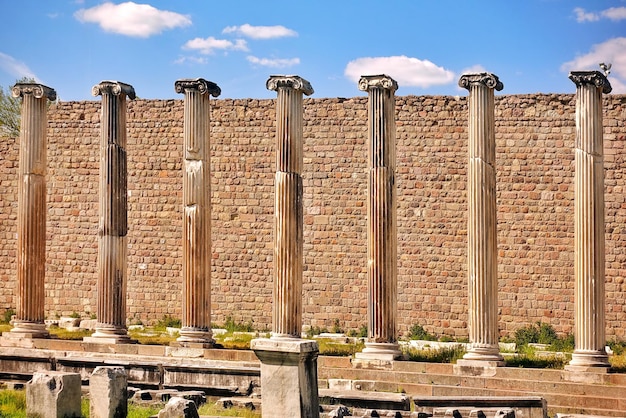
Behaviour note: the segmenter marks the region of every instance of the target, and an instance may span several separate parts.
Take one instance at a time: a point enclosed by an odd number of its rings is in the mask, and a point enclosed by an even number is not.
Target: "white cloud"
[[[561,71],[600,70],[599,63],[611,63],[612,67],[609,80],[613,88],[613,93],[622,94],[626,93],[626,37],[620,37],[611,39],[599,44],[593,45],[589,52],[561,65]]]
[[[196,50],[202,54],[208,55],[211,54],[217,50],[249,51],[245,40],[239,39],[233,42],[228,40],[221,39],[217,39],[213,37],[209,37],[207,38],[195,38],[186,42],[183,46],[183,49]]]
[[[427,88],[436,85],[442,85],[451,83],[454,79],[454,73],[427,60],[423,60],[402,56],[391,56],[389,57],[369,57],[359,58],[348,63],[345,69],[344,73],[351,81],[358,82],[361,76],[366,75],[386,74],[397,80],[399,87],[408,86]]]
[[[181,65],[186,63],[195,64],[206,64],[208,61],[206,57],[201,57],[183,56],[185,57],[180,57],[174,61],[174,64],[181,64]]]
[[[626,18],[626,7],[612,7],[601,12],[602,16],[614,21],[625,20]]]
[[[596,14],[591,12],[587,12],[582,8],[578,7],[574,9],[574,13],[576,14],[576,19],[578,23],[587,22],[597,21],[601,18]]]
[[[297,32],[280,25],[274,26],[253,26],[249,24],[244,24],[240,26],[230,26],[225,28],[221,33],[235,33],[253,39],[268,39],[277,38],[298,36]]]
[[[573,10],[576,15],[576,19],[579,23],[600,21],[598,20],[603,19],[608,19],[614,21],[626,20],[626,7],[613,7],[604,10],[598,13],[594,12],[588,12],[582,8],[578,7]]]
[[[483,73],[488,71],[482,66],[483,65],[478,64],[474,65],[466,68],[461,71],[461,74],[470,74]]]
[[[38,80],[36,76],[25,63],[21,62],[9,55],[0,52],[0,69],[16,78],[16,80],[26,77]]]
[[[75,18],[83,23],[97,23],[103,30],[128,36],[146,38],[153,35],[158,34],[165,30],[191,25],[191,20],[189,16],[179,14],[174,12],[157,9],[150,5],[146,4],[137,4],[133,2],[128,2],[117,4],[118,5],[108,2],[86,9],[81,9],[74,13]]]
[[[273,68],[285,68],[300,64],[300,58],[278,59],[260,58],[253,56],[248,56],[247,59],[250,62],[257,65]]]

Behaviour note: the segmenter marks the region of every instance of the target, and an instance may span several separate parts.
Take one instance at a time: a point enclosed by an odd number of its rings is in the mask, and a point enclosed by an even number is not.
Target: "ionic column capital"
[[[458,84],[461,87],[469,90],[471,85],[481,84],[489,88],[492,88],[498,91],[502,90],[504,86],[503,84],[496,75],[491,73],[484,72],[482,73],[477,73],[463,74],[460,78]]]
[[[103,81],[96,85],[92,89],[92,95],[97,96],[106,94],[118,96],[122,94],[126,95],[132,100],[136,98],[135,90],[131,85],[124,83],[116,81]]]
[[[55,101],[57,96],[55,90],[47,86],[41,84],[33,83],[18,83],[13,86],[12,90],[12,94],[14,98],[23,97],[26,95],[32,95],[36,98],[40,98],[44,97],[51,101]]]
[[[314,93],[313,88],[309,82],[301,77],[294,75],[273,75],[266,81],[266,87],[268,90],[277,91],[281,88],[287,88],[302,91],[302,93],[308,96]]]
[[[184,94],[185,92],[190,90],[199,92],[201,95],[206,93],[210,96],[217,97],[221,94],[221,90],[219,86],[214,82],[208,81],[202,78],[198,78],[194,79],[180,79],[175,82],[175,91],[178,93]]]
[[[598,88],[601,88],[603,93],[607,94],[612,91],[612,87],[609,81],[606,76],[599,71],[571,71],[568,78],[574,82],[577,87],[581,87],[584,85],[590,84],[594,85]]]
[[[398,85],[396,81],[392,78],[384,74],[379,75],[362,76],[359,81],[358,86],[359,90],[364,91],[369,91],[372,89],[385,89],[390,90],[394,92],[398,89]]]

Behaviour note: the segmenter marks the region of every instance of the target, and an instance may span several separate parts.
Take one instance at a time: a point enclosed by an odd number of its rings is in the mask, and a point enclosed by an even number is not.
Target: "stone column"
[[[273,309],[273,322],[271,339],[252,339],[251,346],[261,363],[262,411],[263,417],[289,416],[298,417],[319,417],[319,405],[317,379],[317,365],[318,347],[316,341],[300,340],[302,323],[303,216],[303,188],[302,184],[303,148],[302,141],[303,119],[303,94],[309,95],[314,92],[309,82],[297,76],[271,76],[267,82],[267,89],[277,91],[276,111],[277,123],[276,146],[274,274]]]
[[[605,243],[603,146],[602,93],[610,93],[612,89],[606,77],[598,71],[570,72],[569,78],[576,84],[576,129],[575,152],[575,235],[574,239],[575,281],[575,349],[567,370],[578,371],[590,369],[596,371],[607,371],[610,366],[605,348]]]
[[[22,97],[22,109],[21,114],[18,191],[18,231],[17,272],[18,288],[16,320],[9,336],[32,338],[44,338],[49,336],[44,324],[45,284],[46,210],[46,189],[47,141],[46,137],[47,121],[47,100],[56,101],[56,91],[41,84],[18,83],[12,88],[13,97]]]
[[[392,360],[401,356],[397,339],[397,239],[395,169],[396,160],[395,92],[398,87],[397,82],[386,75],[362,76],[359,82],[359,90],[368,92],[368,168],[369,174],[367,212],[368,250],[368,339],[362,352],[357,354],[357,358],[366,359]]]
[[[211,322],[211,195],[210,172],[210,96],[218,97],[222,91],[215,83],[199,78],[197,79],[183,79],[175,82],[175,92],[185,94],[184,105],[183,189],[183,304],[182,328],[177,342],[184,345],[199,344],[207,348],[213,345]]]
[[[499,91],[503,89],[503,85],[495,74],[485,73],[461,75],[458,85],[469,90],[468,107],[469,116],[468,137],[469,156],[468,167],[468,268],[469,348],[460,364],[468,366],[468,361],[477,361],[486,366],[498,366],[505,365],[499,351],[498,310],[497,254],[496,162],[494,89]]]
[[[302,323],[302,281],[303,259],[303,189],[302,184],[303,150],[302,138],[303,124],[303,94],[310,95],[314,92],[308,81],[296,76],[272,76],[267,82],[267,89],[277,91],[276,111],[277,123],[276,149],[275,200],[274,256],[273,321],[272,338],[289,337],[300,338]]]
[[[89,342],[116,343],[125,343],[130,342],[127,332],[126,323],[127,250],[127,167],[126,144],[126,98],[135,99],[135,89],[130,85],[115,81],[103,81],[91,89],[94,96],[102,95],[100,158],[99,214],[99,224],[97,302],[97,321],[95,334],[83,339]]]

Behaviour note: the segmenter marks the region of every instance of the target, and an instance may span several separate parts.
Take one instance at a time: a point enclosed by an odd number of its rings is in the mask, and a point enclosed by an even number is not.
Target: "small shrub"
[[[244,323],[236,323],[232,317],[227,316],[224,324],[222,328],[226,329],[229,332],[251,332],[255,331],[252,321]]]
[[[538,338],[537,342],[541,344],[552,344],[558,340],[557,334],[551,325],[546,323],[538,323]]]
[[[328,329],[324,327],[315,326],[311,326],[308,331],[307,333],[307,337],[310,338],[311,338],[316,335],[320,335],[322,333],[327,333],[328,331]]]
[[[422,326],[418,324],[414,324],[410,329],[408,335],[410,340],[419,340],[436,341],[437,337],[427,332]]]
[[[460,345],[452,347],[443,347],[438,349],[420,350],[422,349],[410,348],[406,349],[404,353],[408,358],[409,361],[441,363],[454,363],[459,359],[461,359],[466,352],[464,347]]]
[[[515,342],[517,346],[526,346],[530,343],[537,343],[539,338],[539,332],[536,326],[531,324],[525,327],[523,327],[515,331]]]
[[[507,367],[536,368],[563,369],[568,362],[567,358],[557,356],[539,357],[534,355],[534,351],[529,353],[511,357],[504,360]]]
[[[340,326],[340,321],[337,319],[335,319],[333,326],[331,330],[332,333],[341,334],[345,333],[344,332],[344,331]]]
[[[157,322],[154,327],[155,330],[164,330],[169,327],[170,328],[180,328],[182,323],[180,319],[175,318],[169,315],[164,315],[162,319]]]
[[[361,325],[359,329],[358,330],[352,329],[348,332],[348,336],[358,338],[367,338],[368,336],[368,330],[367,325]]]
[[[323,339],[317,339],[319,350],[319,355],[334,356],[351,356],[358,352],[362,351],[365,345],[362,341],[360,341],[354,344],[352,343],[344,343],[338,342],[328,339],[321,338]]]
[[[10,308],[5,310],[3,318],[2,323],[9,324],[12,318],[12,316],[16,314],[16,310]]]

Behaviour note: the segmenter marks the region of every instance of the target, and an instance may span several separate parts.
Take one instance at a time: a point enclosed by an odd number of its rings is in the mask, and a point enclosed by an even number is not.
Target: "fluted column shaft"
[[[575,347],[570,366],[597,367],[609,367],[608,357],[605,351],[605,241],[603,147],[602,94],[611,92],[610,84],[604,75],[596,70],[584,72],[572,72],[569,77],[576,85],[575,193],[575,235],[574,239],[575,285]]]
[[[397,255],[396,199],[395,176],[396,153],[395,100],[394,94],[398,87],[396,81],[386,75],[362,76],[359,82],[359,89],[368,92],[368,193],[367,202],[368,264],[367,268],[368,278],[368,340],[363,353],[376,355],[378,353],[394,358],[400,355],[397,343]]]
[[[17,271],[18,289],[16,318],[12,332],[23,334],[36,338],[47,337],[48,333],[45,327],[45,257],[46,235],[46,197],[47,141],[46,137],[47,121],[47,100],[56,100],[56,92],[51,88],[38,84],[19,83],[12,88],[13,97],[22,97],[20,137],[18,192],[18,213],[17,228],[18,234]]]
[[[127,166],[126,143],[126,98],[135,99],[135,93],[133,87],[127,84],[113,81],[104,81],[93,87],[93,96],[101,95],[101,123],[99,194],[99,222],[97,304],[97,318],[96,331],[90,339],[101,338],[113,343],[128,342],[126,323],[127,250]]]
[[[175,82],[176,93],[184,93],[184,130],[183,171],[183,301],[182,327],[178,341],[182,343],[199,343],[212,346],[211,315],[211,203],[210,170],[210,96],[218,97],[221,92],[217,84],[201,79],[186,79]]]
[[[267,82],[267,89],[277,91],[276,112],[277,124],[276,145],[274,257],[273,292],[273,321],[272,338],[290,337],[299,338],[301,334],[302,318],[302,281],[303,259],[303,197],[302,174],[303,158],[303,94],[311,95],[314,91],[308,81],[296,76],[272,76]]]
[[[463,75],[459,81],[459,86],[469,89],[468,108],[469,113],[468,140],[469,147],[468,176],[468,283],[469,333],[470,347],[464,359],[502,362],[502,357],[499,353],[498,316],[497,243],[496,171],[495,130],[495,112],[494,89],[500,90],[504,87],[496,75],[486,73]]]

